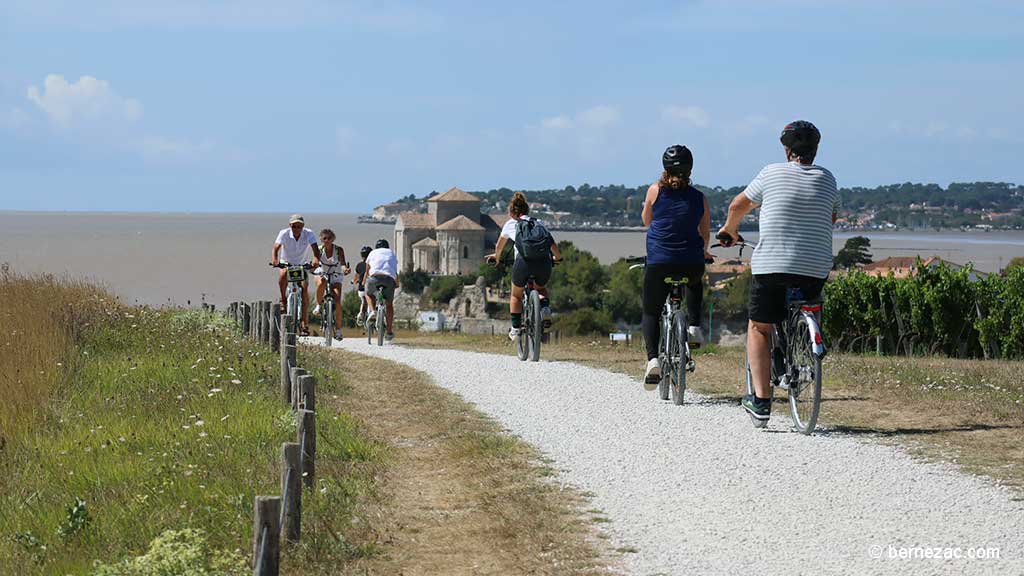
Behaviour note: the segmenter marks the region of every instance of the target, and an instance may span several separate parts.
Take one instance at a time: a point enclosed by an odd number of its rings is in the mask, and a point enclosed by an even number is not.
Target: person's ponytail
[[[529,206],[525,194],[521,192],[515,192],[509,203],[509,213],[516,216],[529,215]]]

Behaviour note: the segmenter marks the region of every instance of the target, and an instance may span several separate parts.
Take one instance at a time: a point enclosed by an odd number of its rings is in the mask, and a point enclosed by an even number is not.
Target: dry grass
[[[67,278],[50,276],[24,277],[5,270],[0,273],[0,399],[0,450],[39,419],[59,385],[72,373],[79,355],[73,351],[83,332],[87,330],[104,308],[117,306],[114,297],[94,286]]]
[[[825,359],[821,424],[827,432],[862,435],[894,442],[921,456],[956,463],[968,471],[988,476],[1020,490],[1024,489],[1024,377],[1024,362],[863,356],[832,353]],[[545,346],[542,353],[545,359],[575,362],[623,373],[638,379],[643,370],[644,351],[638,342],[629,347],[588,338],[571,338]],[[688,380],[688,388],[737,404],[744,388],[744,348],[716,347],[697,356],[697,370]],[[427,334],[411,332],[400,335],[398,341],[410,346],[463,349],[511,355],[513,351],[506,338],[455,334]],[[789,417],[784,393],[779,395],[775,408],[780,417]]]
[[[434,385],[426,375],[395,363],[338,351],[334,353],[339,367],[343,367],[352,390],[337,402],[358,419],[362,431],[392,446],[382,484],[388,499],[377,529],[384,554],[361,561],[353,567],[356,572],[388,574],[605,574],[608,561],[599,551],[595,529],[583,512],[583,497],[547,480],[553,474],[532,447],[505,432],[455,395]]]

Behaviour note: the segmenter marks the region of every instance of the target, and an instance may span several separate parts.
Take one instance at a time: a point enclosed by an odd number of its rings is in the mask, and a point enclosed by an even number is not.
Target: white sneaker
[[[368,315],[366,319],[366,323],[367,325],[371,325],[375,322],[376,316],[375,312],[371,311]]]
[[[700,348],[705,342],[704,334],[701,327],[697,326],[688,326],[688,338],[691,348]]]
[[[511,341],[515,341],[519,336],[521,332],[521,328],[511,327],[508,336]]]
[[[320,304],[317,304],[312,311],[312,316],[316,316],[320,315],[321,311],[321,307]]]
[[[646,368],[644,379],[644,388],[648,391],[652,391],[656,389],[661,379],[661,370],[659,358],[653,358],[648,361]]]

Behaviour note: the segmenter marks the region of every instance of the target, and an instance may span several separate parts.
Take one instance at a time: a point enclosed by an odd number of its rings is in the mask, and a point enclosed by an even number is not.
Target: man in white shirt
[[[399,287],[397,257],[389,247],[388,240],[381,239],[376,242],[375,248],[366,258],[367,271],[365,291],[369,315],[367,319],[368,324],[375,320],[376,298],[378,288],[383,287],[383,296],[386,302],[386,318],[387,328],[385,338],[389,341],[394,339],[393,326],[393,302],[395,290]]]
[[[320,266],[319,260],[320,254],[316,236],[311,230],[305,228],[303,215],[293,214],[289,221],[289,227],[280,231],[273,246],[271,265],[278,266],[281,262],[282,255],[285,263],[294,266],[310,263],[308,256],[310,249],[313,254],[311,263],[313,268]],[[308,281],[303,281],[302,286],[302,316],[300,324],[300,335],[309,336],[308,323]],[[279,275],[279,285],[282,309],[286,308],[286,291],[287,285],[286,270],[282,268]]]

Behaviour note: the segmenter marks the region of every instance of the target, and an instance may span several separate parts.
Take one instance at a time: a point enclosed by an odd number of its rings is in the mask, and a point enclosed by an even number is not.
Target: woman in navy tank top
[[[643,286],[643,311],[642,326],[648,359],[645,375],[645,387],[653,391],[662,376],[658,355],[660,340],[660,317],[662,308],[670,290],[665,278],[687,278],[686,293],[686,306],[689,337],[692,347],[703,345],[704,337],[701,328],[705,263],[712,258],[707,250],[710,239],[710,213],[705,195],[691,185],[690,178],[693,162],[692,153],[684,146],[676,145],[668,148],[663,155],[663,172],[658,182],[651,185],[647,192],[643,207],[642,220],[648,228],[646,240],[647,256]]]

